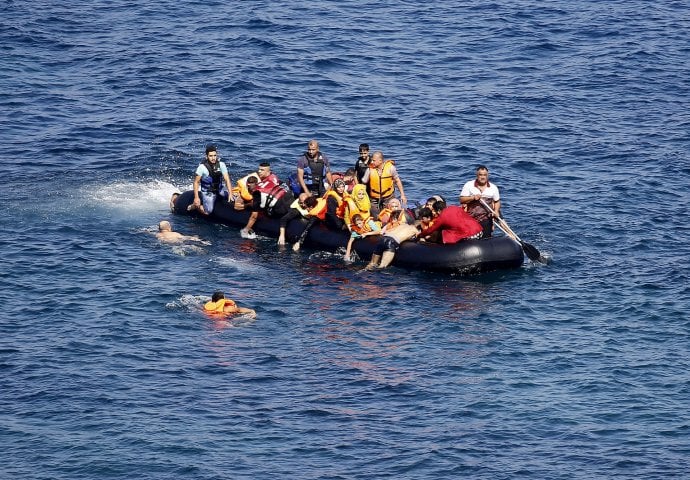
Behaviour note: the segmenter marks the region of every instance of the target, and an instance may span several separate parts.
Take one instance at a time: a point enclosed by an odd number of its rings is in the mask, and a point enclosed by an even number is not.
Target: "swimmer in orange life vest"
[[[234,300],[226,299],[222,291],[216,291],[213,295],[211,301],[204,303],[204,312],[211,315],[223,315],[221,316],[236,314],[240,314],[252,319],[256,317],[256,312],[252,309],[237,306]]]

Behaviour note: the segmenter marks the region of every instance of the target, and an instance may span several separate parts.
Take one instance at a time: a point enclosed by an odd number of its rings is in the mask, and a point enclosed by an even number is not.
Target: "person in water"
[[[223,292],[217,290],[213,295],[211,300],[205,303],[203,308],[205,313],[212,315],[218,315],[225,316],[237,314],[243,315],[249,318],[256,318],[256,314],[255,310],[238,306],[233,300],[226,299]]]
[[[173,231],[170,222],[164,220],[159,223],[159,231],[155,234],[158,240],[164,243],[181,243],[185,241],[192,241],[199,242],[208,245],[210,244],[197,236],[192,236],[184,235],[180,233]]]
[[[466,182],[463,187],[460,194],[460,201],[468,213],[478,221],[482,225],[483,231],[483,237],[491,237],[493,229],[493,214],[483,206],[480,200],[484,200],[500,217],[501,215],[500,210],[501,206],[499,189],[496,185],[489,182],[489,170],[485,165],[479,165],[476,170],[476,179]]]
[[[216,145],[210,145],[206,147],[206,159],[197,167],[193,184],[194,196],[193,203],[187,208],[190,210],[196,209],[204,215],[208,215],[212,213],[218,195],[229,201],[232,190],[232,185],[225,162],[220,162]]]
[[[302,191],[314,196],[321,197],[325,194],[326,190],[324,182],[325,180],[330,186],[333,182],[331,174],[329,161],[326,155],[320,152],[318,142],[313,139],[308,142],[307,151],[298,159],[297,168],[297,181],[301,187]]]
[[[461,240],[481,238],[482,232],[482,226],[460,206],[447,206],[445,202],[441,201],[437,201],[434,205],[434,210],[439,213],[432,224],[421,231],[419,237],[425,237],[439,230],[441,231],[442,244],[454,244]]]

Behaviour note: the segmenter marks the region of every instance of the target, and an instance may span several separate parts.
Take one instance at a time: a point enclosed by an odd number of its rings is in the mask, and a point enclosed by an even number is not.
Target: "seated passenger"
[[[204,305],[204,312],[211,315],[220,315],[222,316],[236,314],[241,314],[251,318],[256,318],[256,312],[252,309],[237,306],[234,300],[226,299],[222,291],[216,291],[213,295],[211,301],[206,302]]]
[[[378,219],[381,225],[387,225],[394,217],[397,221],[401,221],[406,223],[413,224],[414,220],[413,215],[407,211],[403,210],[401,202],[396,197],[391,197],[386,203],[384,208],[379,212]]]
[[[294,200],[293,195],[288,186],[284,183],[275,184],[267,179],[260,182],[254,177],[247,178],[247,186],[248,190],[252,195],[251,214],[245,227],[241,231],[242,238],[256,238],[252,228],[258,218],[259,212],[263,212],[268,216],[274,218],[280,218],[288,212],[291,204]]]
[[[440,229],[443,244],[449,244],[456,243],[461,240],[468,239],[481,238],[482,226],[460,206],[446,206],[445,201],[438,201],[434,203],[434,209],[439,213],[433,224],[421,231],[419,237],[425,237],[434,232]]]
[[[363,184],[357,184],[353,189],[353,194],[345,198],[344,220],[350,230],[354,224],[352,220],[355,214],[359,214],[366,220],[371,217],[371,205],[370,200],[366,192],[366,186]]]
[[[319,218],[317,211],[320,203],[322,209],[325,213],[325,200],[309,196],[309,194],[302,192],[299,196],[290,206],[289,211],[280,218],[280,228],[279,232],[278,245],[285,245],[285,236],[287,224],[292,220],[298,218],[308,218],[309,220],[305,229],[302,233],[297,243],[297,247],[293,246],[293,250],[297,251],[304,240],[308,231]]]
[[[311,228],[319,221],[324,221],[326,213],[326,200],[323,198],[316,198],[311,196],[304,201],[304,206],[307,210],[306,218],[308,219],[307,225],[296,242],[293,245],[293,251],[298,252],[305,240]]]
[[[356,178],[355,169],[353,168],[349,168],[343,173],[337,172],[333,172],[332,175],[334,185],[336,180],[340,179],[344,181],[346,187],[345,191],[349,194],[351,194],[355,185],[358,183]]]
[[[206,160],[197,166],[193,184],[194,198],[193,203],[189,205],[188,210],[192,210],[196,209],[204,215],[210,215],[213,211],[217,196],[220,196],[229,202],[232,189],[232,185],[225,163],[219,160],[217,149],[215,145],[210,145],[206,147]]]
[[[355,240],[361,238],[373,235],[381,235],[381,229],[379,224],[370,218],[366,220],[359,214],[355,214],[353,217],[353,224],[350,238],[347,245],[344,259],[347,263],[351,261],[351,252],[352,246]]]
[[[233,193],[235,193],[235,202],[234,206],[235,210],[243,210],[247,206],[252,203],[253,197],[247,186],[247,180],[252,177],[257,179],[260,184],[265,186],[269,184],[278,185],[280,182],[277,176],[271,172],[270,163],[266,162],[263,162],[259,164],[256,172],[252,172],[237,181],[237,187],[233,189]]]
[[[343,219],[344,215],[344,198],[346,185],[342,179],[334,180],[333,188],[328,191],[325,196],[326,200],[326,204],[325,223],[328,228],[334,230],[345,230],[347,227]]]
[[[419,229],[424,230],[430,228],[434,221],[434,215],[431,209],[427,207],[423,207],[419,212]],[[420,241],[424,242],[435,243],[442,243],[441,232],[437,230],[426,237],[421,237]]]

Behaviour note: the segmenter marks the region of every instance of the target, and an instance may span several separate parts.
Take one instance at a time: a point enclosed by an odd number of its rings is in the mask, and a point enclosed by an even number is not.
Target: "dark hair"
[[[446,208],[446,202],[443,200],[439,200],[435,202],[434,201],[433,208],[434,210],[439,213],[444,209]]]
[[[479,165],[476,169],[477,172],[481,170],[487,170],[488,173],[488,169],[487,167],[483,165]]]
[[[217,152],[217,148],[216,145],[210,144],[212,145],[207,145],[205,151],[206,155],[207,155],[211,152]]]
[[[351,167],[344,172],[343,176],[354,176],[355,174],[355,169]]]
[[[370,149],[368,144],[367,143],[363,143],[359,145],[359,149],[360,151],[364,149],[368,151]]]
[[[215,291],[212,297],[212,301],[215,302],[225,298],[224,295],[225,294],[221,291]]]
[[[259,180],[254,176],[250,176],[246,181],[246,184],[249,188],[250,185],[255,185],[259,183]]]
[[[432,218],[433,216],[433,214],[430,208],[426,207],[424,207],[419,210],[419,218],[428,217]]]
[[[353,224],[357,222],[359,220],[364,220],[362,216],[363,215],[358,214],[354,214],[352,217],[352,222]]]
[[[306,199],[305,198],[304,204],[306,207],[310,209],[315,207],[316,206],[318,202],[317,198],[311,196]]]
[[[270,167],[270,163],[268,162],[263,162],[259,164],[259,167]]]
[[[445,199],[440,195],[433,195],[432,197],[428,198],[426,202],[424,203],[427,203],[439,201],[444,201],[445,203]]]

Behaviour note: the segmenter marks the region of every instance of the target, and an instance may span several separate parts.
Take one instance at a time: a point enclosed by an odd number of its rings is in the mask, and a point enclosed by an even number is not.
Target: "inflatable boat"
[[[402,243],[393,262],[394,266],[407,269],[467,274],[518,268],[524,263],[524,254],[521,245],[511,238],[503,236],[477,240],[464,240],[454,244],[441,244],[407,241]],[[189,212],[187,207],[193,203],[193,191],[186,191],[178,196],[171,204],[173,213],[204,218],[208,221],[244,228],[251,212],[247,210],[236,211],[233,205],[222,200],[217,201],[212,214],[207,216],[201,214],[195,209]],[[304,241],[304,247],[334,252],[346,248],[350,232],[330,230],[319,221],[309,231]],[[252,229],[258,234],[276,238],[279,234],[279,219],[270,218],[261,214]],[[352,248],[359,258],[366,260],[370,259],[378,239],[377,235],[355,240]],[[306,227],[307,219],[295,219],[286,226],[286,241],[295,243]]]

